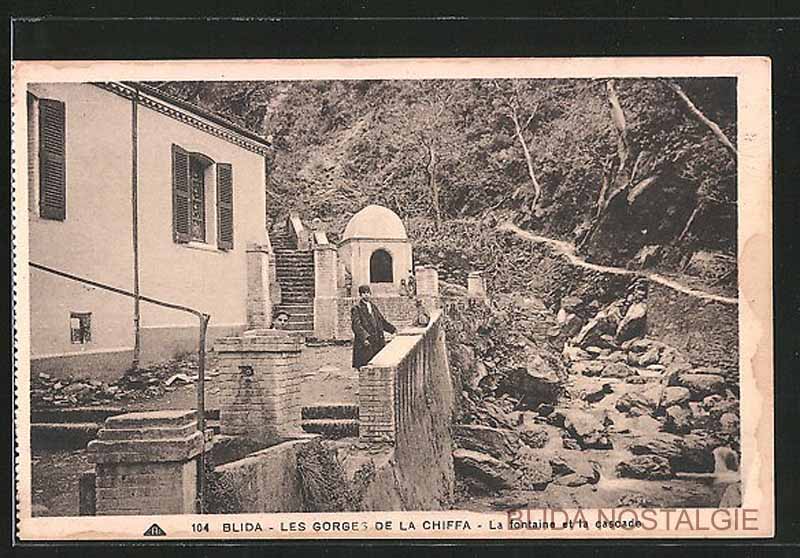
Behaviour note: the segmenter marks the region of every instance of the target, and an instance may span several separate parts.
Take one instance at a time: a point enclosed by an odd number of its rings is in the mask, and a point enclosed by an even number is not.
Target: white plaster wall
[[[246,246],[248,242],[264,243],[265,239],[264,157],[149,109],[141,108],[139,124],[140,282],[142,293],[201,310],[212,316],[211,324],[216,326],[241,325],[246,324]],[[215,230],[216,215],[210,210],[215,204],[214,180],[206,186],[207,230],[206,244],[178,244],[173,241],[172,206],[172,144],[193,152],[200,152],[215,161],[232,164],[234,185],[234,249],[226,252],[217,249]],[[142,308],[142,327],[160,327],[176,325],[197,325],[197,319],[190,315],[149,305]]]
[[[400,281],[411,274],[412,266],[412,251],[410,241],[391,240],[354,239],[344,242],[340,251],[340,256],[345,260],[352,275],[352,296],[357,296],[357,289],[359,285],[370,284],[374,295],[391,295],[399,293]],[[370,258],[374,252],[381,249],[386,251],[392,256],[393,268],[393,283],[389,284],[381,283],[370,283]]]
[[[64,101],[66,114],[66,221],[40,219],[35,202],[29,211],[29,259],[34,262],[126,289],[132,289],[133,267],[131,232],[131,102],[89,84],[33,84],[29,89],[35,96]],[[33,356],[115,350],[133,347],[133,301],[129,299],[32,269],[30,273],[31,351]],[[70,338],[69,315],[71,311],[92,312],[92,342],[85,345],[72,344]]]

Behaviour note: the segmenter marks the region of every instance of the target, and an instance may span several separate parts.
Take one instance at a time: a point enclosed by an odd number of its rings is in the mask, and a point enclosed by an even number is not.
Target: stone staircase
[[[276,256],[276,271],[277,279],[281,289],[281,303],[273,307],[273,313],[284,311],[291,316],[286,330],[300,332],[308,336],[313,335],[314,323],[313,307],[314,293],[314,267],[313,250],[298,250],[288,234],[284,226],[271,232],[270,237],[273,250]]]
[[[308,433],[318,434],[325,438],[334,439],[357,437],[359,430],[359,409],[357,404],[335,403],[305,406],[301,410],[302,429]]]

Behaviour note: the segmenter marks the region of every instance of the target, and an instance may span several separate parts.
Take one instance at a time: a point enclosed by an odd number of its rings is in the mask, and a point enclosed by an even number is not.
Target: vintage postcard
[[[15,62],[13,69],[13,174],[17,536],[20,541],[227,539],[455,539],[771,537],[774,533],[771,211],[771,94],[769,58],[254,60]]]

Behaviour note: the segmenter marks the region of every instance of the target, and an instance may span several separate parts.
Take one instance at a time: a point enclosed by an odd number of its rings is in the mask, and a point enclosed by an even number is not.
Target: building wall
[[[246,321],[246,242],[264,242],[265,233],[264,157],[140,105],[138,112],[139,230],[140,293],[144,295],[195,308],[211,315],[210,339],[243,329]],[[30,204],[30,261],[133,291],[133,262],[131,200],[132,102],[89,84],[34,84],[29,89],[36,96],[64,101],[66,112],[66,221],[40,220],[34,203]],[[94,355],[94,360],[115,368],[128,361],[134,343],[133,300],[35,270],[30,271],[32,368],[44,367],[57,374],[61,363],[70,374],[113,375],[122,371],[96,370],[88,359],[75,359],[75,355]],[[206,185],[207,245],[174,243],[172,229],[172,172],[171,149],[173,143],[234,167],[234,250],[224,252],[216,249],[215,183]],[[141,302],[142,362],[197,349],[198,324],[195,316]],[[70,343],[69,312],[92,312],[92,342],[84,345]]]
[[[62,221],[40,219],[35,201],[29,212],[29,260],[34,262],[126,289],[133,287],[131,227],[131,106],[129,101],[87,84],[35,84],[30,87],[30,92],[41,98],[56,99],[65,102],[66,120],[66,219]],[[130,299],[32,269],[30,275],[31,345],[33,358],[73,354],[106,354],[123,352],[133,347],[133,303]],[[91,321],[92,339],[90,344],[72,344],[70,337],[70,315],[71,311],[92,313]],[[34,198],[39,197],[34,186]]]
[[[248,242],[263,243],[266,235],[265,220],[264,160],[261,156],[148,109],[139,109],[140,288],[142,293],[200,310],[211,315],[210,331],[244,329],[246,322],[247,279],[246,274],[246,247]],[[206,244],[195,243],[181,244],[173,242],[172,217],[172,147],[173,143],[190,152],[199,152],[216,162],[230,163],[233,168],[234,192],[234,249],[229,251],[217,250],[214,206],[216,197],[214,180],[206,180]],[[152,331],[153,335],[185,333],[183,343],[197,346],[197,318],[188,314],[143,303],[141,317],[143,331]],[[150,359],[150,349],[143,346],[143,359]]]
[[[408,278],[412,271],[412,251],[410,241],[360,239],[344,240],[339,249],[339,255],[352,277],[352,291],[351,296],[357,296],[357,289],[359,285],[366,284],[370,285],[374,294],[378,296],[389,296],[399,294],[400,280]],[[381,249],[386,251],[392,256],[393,278],[393,283],[370,283],[370,259],[373,253]]]

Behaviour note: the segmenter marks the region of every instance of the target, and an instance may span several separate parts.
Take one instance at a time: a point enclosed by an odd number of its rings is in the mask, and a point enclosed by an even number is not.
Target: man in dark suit
[[[395,326],[388,322],[371,299],[371,288],[365,284],[358,287],[359,302],[351,308],[351,322],[354,335],[352,366],[357,369],[367,364],[385,345],[384,331],[393,334],[397,332]]]

